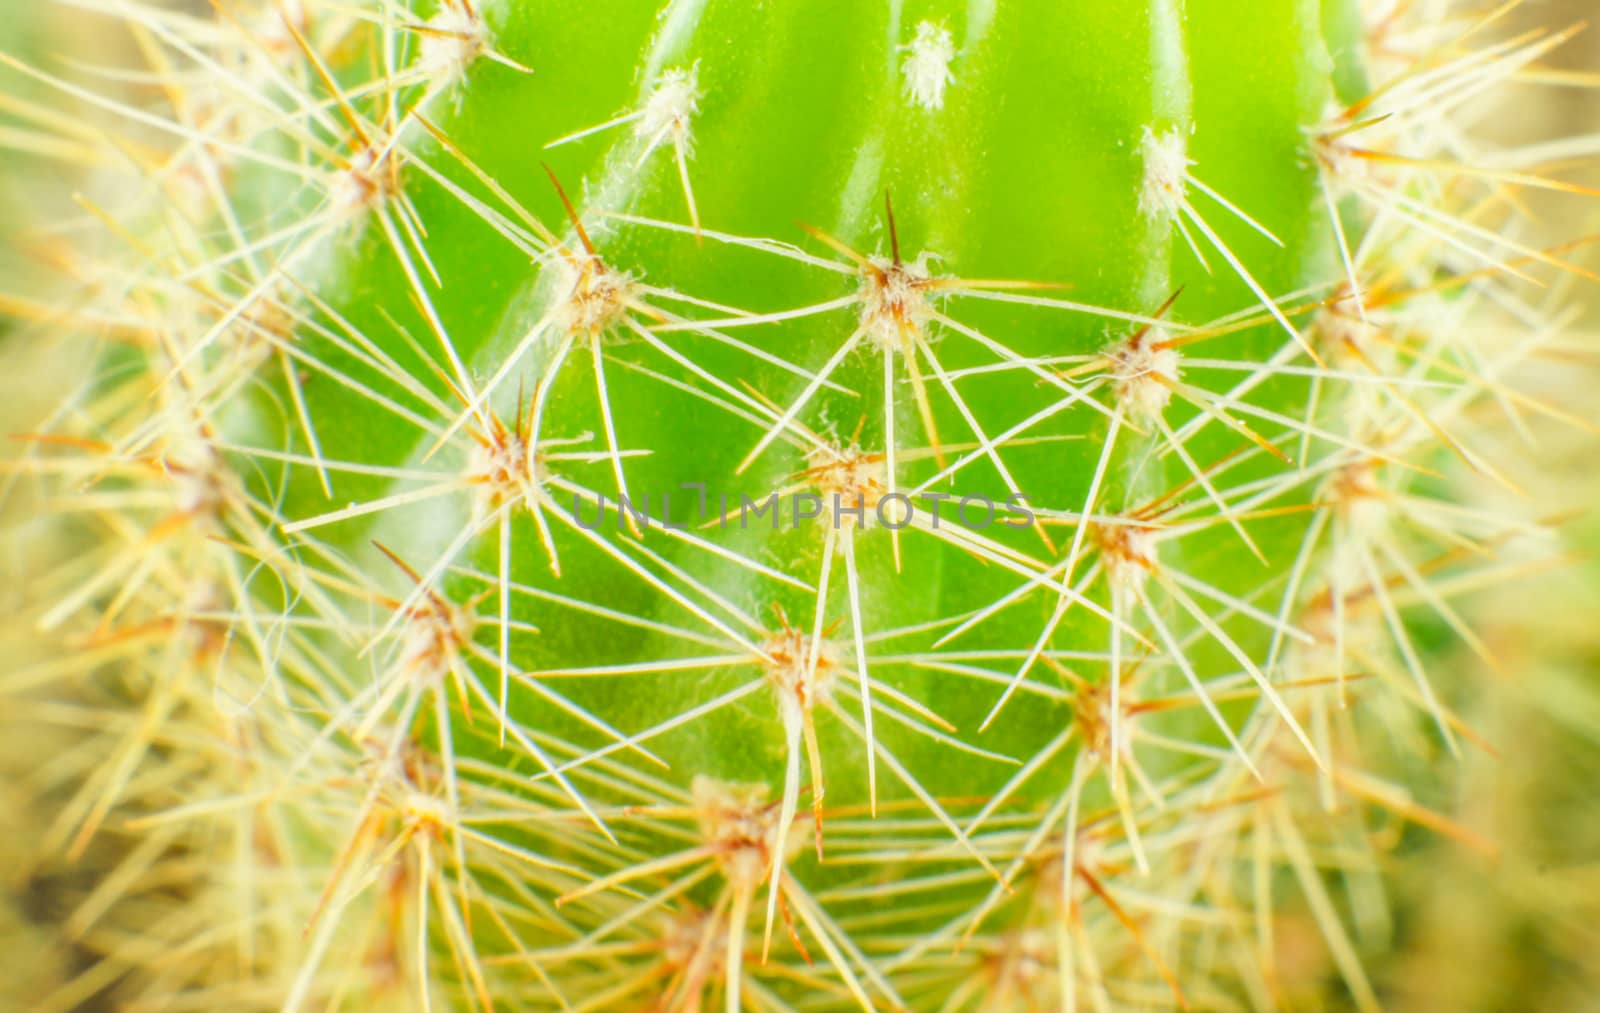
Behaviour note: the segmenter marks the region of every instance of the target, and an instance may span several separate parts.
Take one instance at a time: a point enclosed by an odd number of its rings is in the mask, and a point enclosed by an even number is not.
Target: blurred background
[[[1390,945],[1368,965],[1390,1008],[1405,1010],[1600,1010],[1600,465],[1594,434],[1533,417],[1527,435],[1488,426],[1475,442],[1528,491],[1538,515],[1559,524],[1570,554],[1564,565],[1482,591],[1470,604],[1471,622],[1501,660],[1500,673],[1489,672],[1465,650],[1440,666],[1457,709],[1496,752],[1472,751],[1437,775],[1463,824],[1500,846],[1490,859],[1433,834],[1392,852]],[[99,169],[124,156],[92,134],[40,129],[49,118],[101,116],[0,66],[0,429],[8,433],[34,424],[73,382],[75,363],[51,361],[49,343],[37,341],[54,291],[69,289],[89,217],[74,195],[96,191]],[[41,868],[25,848],[49,818],[37,766],[20,759],[53,755],[43,731],[30,749],[1,751],[0,799],[0,1009],[29,1009],[28,996],[40,996],[85,969],[61,920],[93,891],[93,878],[69,866]],[[1514,146],[1570,138],[1548,154],[1565,178],[1600,184],[1600,27],[1591,27],[1560,49],[1532,80],[1484,110],[1484,129]],[[2,0],[0,52],[140,99],[146,84],[97,74],[93,68],[138,66],[138,46],[109,20],[46,0]],[[1573,279],[1551,297],[1578,307],[1566,331],[1513,378],[1517,385],[1592,419],[1600,415],[1600,285]],[[1534,242],[1600,234],[1600,201],[1534,191],[1525,198],[1550,233]],[[1598,13],[1593,0],[1529,0],[1507,16],[1515,30],[1576,24]],[[0,587],[0,649],[9,667],[23,665],[37,649],[28,633],[5,618],[18,587]],[[1460,475],[1474,503],[1528,510],[1497,486]],[[29,546],[7,543],[7,572],[27,574]],[[30,507],[8,494],[0,502],[0,520]],[[1587,246],[1571,257],[1600,271],[1600,258]],[[1337,1000],[1310,995],[1304,1008],[1338,1008]],[[77,1009],[96,1009],[93,988],[87,988]]]
[[[1417,1010],[1600,1010],[1600,465],[1593,434],[1561,425],[1533,425],[1537,453],[1528,453],[1515,434],[1503,431],[1483,446],[1527,490],[1539,516],[1560,522],[1571,557],[1567,565],[1488,590],[1473,602],[1472,620],[1501,663],[1501,673],[1490,673],[1463,651],[1456,660],[1473,692],[1457,699],[1465,717],[1499,754],[1467,753],[1457,786],[1462,821],[1500,845],[1498,859],[1485,860],[1436,838],[1392,878],[1402,930],[1380,974],[1398,1008]],[[1570,138],[1550,151],[1550,162],[1574,168],[1567,178],[1600,188],[1600,25],[1590,24],[1551,56],[1543,80],[1486,109],[1485,132],[1517,147]],[[1546,355],[1513,378],[1517,386],[1568,407],[1587,420],[1600,419],[1600,285],[1574,278],[1560,300],[1575,306],[1572,324]],[[1600,233],[1600,199],[1530,192],[1541,245]],[[1511,13],[1515,31],[1582,25],[1600,11],[1591,0],[1525,3]],[[1463,477],[1473,501],[1516,509],[1502,488]],[[1575,259],[1594,271],[1600,262],[1592,246]]]

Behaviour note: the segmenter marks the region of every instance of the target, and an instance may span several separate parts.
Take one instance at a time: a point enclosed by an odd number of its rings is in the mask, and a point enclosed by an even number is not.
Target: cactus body
[[[112,832],[133,842],[106,894],[151,892],[118,908],[183,904],[95,947],[132,996],[204,1006],[729,1009],[1273,1005],[1303,986],[1279,976],[1271,926],[1284,894],[1323,939],[1338,986],[1358,1008],[1376,1003],[1318,850],[1371,808],[1435,830],[1449,822],[1357,768],[1368,713],[1422,754],[1459,746],[1461,731],[1426,670],[1427,636],[1473,638],[1435,579],[1461,544],[1510,537],[1442,500],[1438,469],[1495,469],[1449,433],[1465,410],[1500,394],[1478,352],[1448,344],[1451,325],[1508,309],[1476,284],[1565,262],[1487,232],[1450,184],[1477,178],[1434,163],[1442,119],[1414,120],[1451,67],[1420,56],[1392,93],[1368,87],[1358,13],[1332,0],[970,3],[441,2],[280,5],[203,20],[157,6],[112,5],[174,92],[159,114],[108,106],[158,135],[130,153],[154,195],[106,214],[133,245],[68,330],[103,340],[88,380],[31,439],[21,470],[78,481],[83,510],[51,527],[87,548],[29,618],[83,635],[61,672],[110,676],[132,705],[46,837],[75,857]],[[1508,74],[1544,51],[1525,40],[1499,54]],[[17,64],[35,82],[93,102],[67,80]]]

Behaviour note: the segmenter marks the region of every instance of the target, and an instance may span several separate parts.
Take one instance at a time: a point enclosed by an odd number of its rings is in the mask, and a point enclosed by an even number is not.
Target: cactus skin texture
[[[1495,842],[1450,817],[1445,768],[1480,745],[1453,709],[1474,691],[1461,656],[1486,656],[1459,596],[1537,567],[1559,550],[1547,528],[1452,500],[1451,474],[1512,484],[1471,439],[1530,417],[1585,424],[1506,378],[1555,326],[1543,284],[1579,269],[1517,237],[1520,191],[1584,197],[1528,154],[1467,145],[1479,95],[1508,89],[1565,35],[1495,38],[1496,18],[1439,5],[1368,15],[1339,0],[991,1],[504,0],[180,5],[81,0],[132,39],[139,78],[5,56],[6,73],[28,158],[86,166],[82,228],[55,255],[58,294],[0,293],[9,355],[51,361],[58,401],[16,426],[6,541],[26,576],[10,638],[29,645],[1,686],[26,731],[3,750],[58,752],[27,797],[40,830],[19,864],[94,870],[61,926],[86,968],[27,1001],[63,1010],[97,996],[136,1009],[1072,1009],[1380,1006],[1366,962],[1391,940],[1380,863],[1422,833],[1491,853]]]

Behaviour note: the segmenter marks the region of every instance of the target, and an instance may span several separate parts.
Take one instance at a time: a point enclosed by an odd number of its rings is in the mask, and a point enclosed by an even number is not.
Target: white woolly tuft
[[[652,143],[661,135],[669,131],[673,133],[675,142],[682,145],[686,154],[692,143],[691,119],[698,110],[699,93],[696,68],[676,68],[664,72],[647,102],[636,127],[636,135]]]
[[[860,321],[871,341],[884,353],[904,352],[908,346],[908,337],[921,334],[934,310],[923,290],[931,279],[928,263],[929,254],[925,252],[914,261],[898,264],[886,258],[872,257],[875,272],[867,275],[862,287]]]
[[[1147,217],[1171,217],[1177,213],[1185,199],[1187,169],[1190,165],[1184,136],[1175,128],[1158,135],[1151,128],[1145,127],[1141,141],[1141,153],[1144,164],[1144,178],[1139,200],[1140,211]]]
[[[1111,363],[1111,373],[1116,396],[1135,419],[1153,419],[1161,416],[1172,398],[1173,386],[1180,379],[1181,367],[1179,353],[1166,345],[1171,337],[1159,329],[1154,329],[1137,340],[1117,345],[1107,353]]]
[[[1158,543],[1153,529],[1130,524],[1105,526],[1099,534],[1101,555],[1107,578],[1113,589],[1123,592],[1136,592],[1144,586],[1149,576],[1158,567]]]
[[[946,89],[954,80],[949,66],[955,54],[952,38],[948,30],[931,22],[924,21],[918,24],[916,37],[907,48],[909,53],[902,66],[905,94],[913,103],[926,110],[935,111],[942,108]]]
[[[369,147],[353,153],[348,168],[335,175],[329,187],[329,199],[341,220],[350,220],[383,203],[390,195],[388,178],[376,152]]]
[[[251,17],[248,22],[250,32],[267,52],[278,55],[296,52],[295,32],[305,36],[309,29],[309,19],[303,4],[298,0],[283,0],[278,5],[268,7]]]
[[[429,82],[447,86],[462,80],[470,66],[490,47],[489,28],[476,11],[449,0],[429,21],[420,35],[418,67]]]

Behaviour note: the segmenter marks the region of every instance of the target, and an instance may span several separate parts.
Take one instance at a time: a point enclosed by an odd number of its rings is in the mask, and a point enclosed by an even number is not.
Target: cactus
[[[1493,37],[1497,13],[1361,12],[1345,0],[799,3],[480,0],[218,3],[209,14],[138,0],[71,0],[127,31],[145,69],[99,73],[4,55],[23,150],[92,168],[78,202],[99,233],[57,253],[58,294],[0,293],[15,345],[44,343],[60,399],[18,428],[9,474],[29,653],[0,684],[23,720],[70,742],[38,777],[32,862],[97,870],[60,929],[88,960],[40,1001],[63,1009],[97,994],[157,1008],[1003,1009],[1282,1006],[1325,990],[1359,1009],[1380,1003],[1364,959],[1387,945],[1382,852],[1422,832],[1487,852],[1495,847],[1422,792],[1476,739],[1456,710],[1474,691],[1450,647],[1493,661],[1458,598],[1559,554],[1548,527],[1458,501],[1452,473],[1516,486],[1464,433],[1537,415],[1583,431],[1588,423],[1505,379],[1556,327],[1544,285],[1588,272],[1517,231],[1523,191],[1587,196],[1531,150],[1474,147],[1475,100],[1515,87],[1568,33]]]

